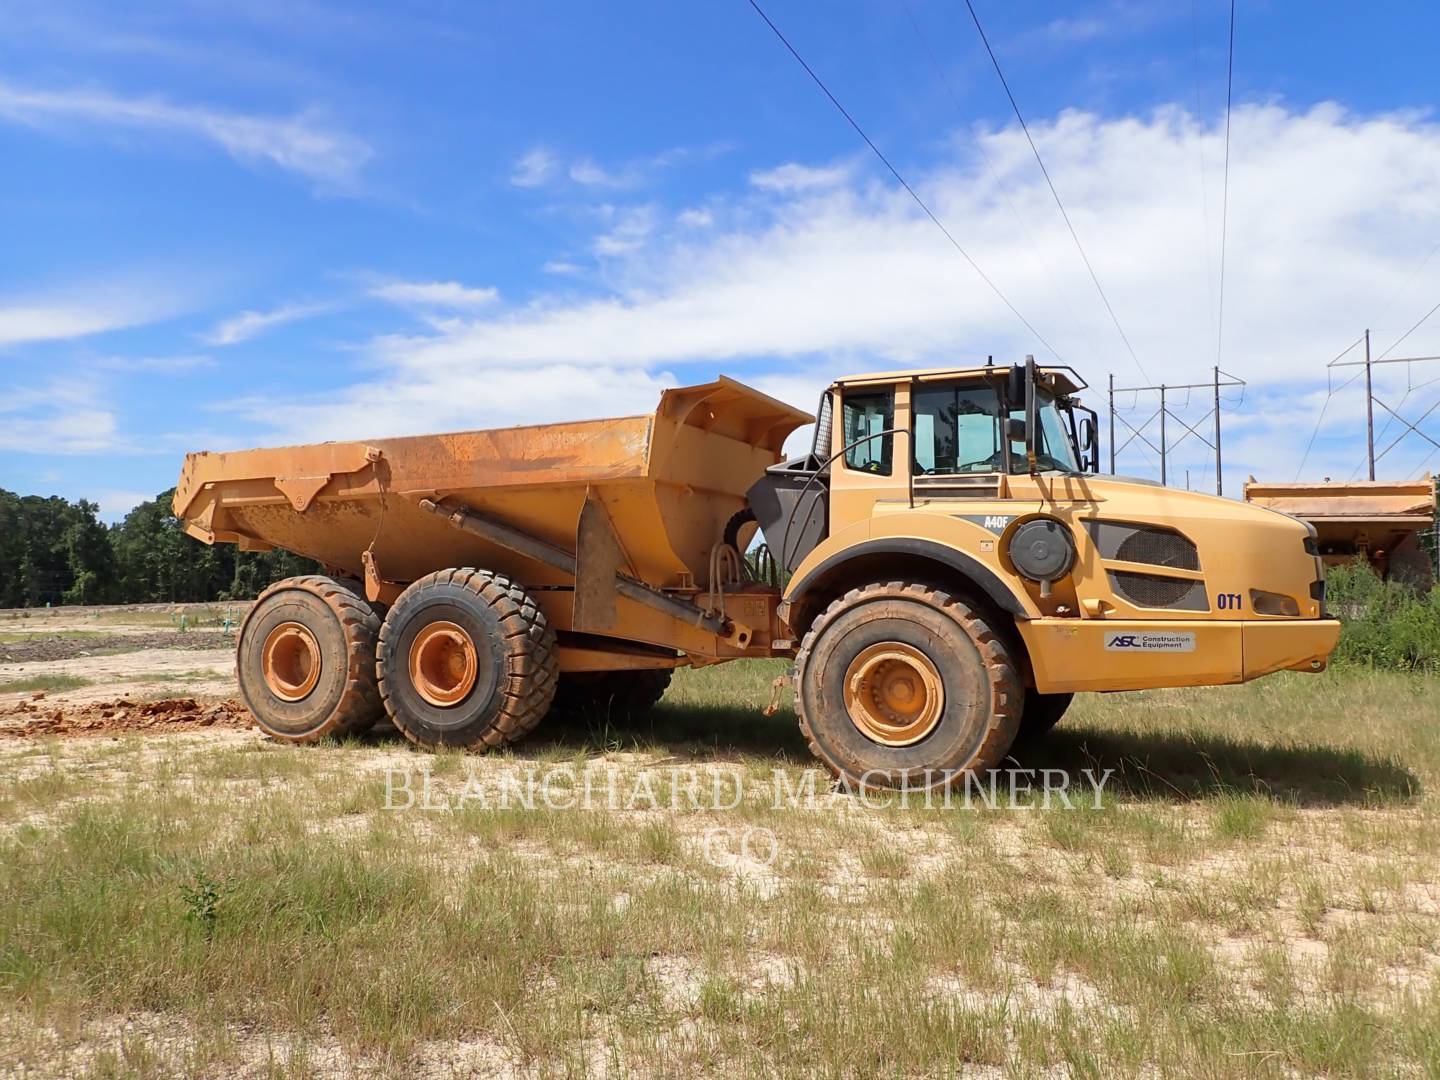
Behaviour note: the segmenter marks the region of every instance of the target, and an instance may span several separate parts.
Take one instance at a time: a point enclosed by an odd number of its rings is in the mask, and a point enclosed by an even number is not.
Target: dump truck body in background
[[[1436,507],[1434,480],[1427,474],[1420,480],[1304,483],[1261,483],[1252,478],[1244,486],[1245,501],[1293,516],[1315,527],[1321,556],[1327,566],[1340,565],[1358,558],[1367,560],[1382,578],[1397,580],[1423,590],[1435,583],[1433,560],[1418,542],[1421,533],[1434,527]]]

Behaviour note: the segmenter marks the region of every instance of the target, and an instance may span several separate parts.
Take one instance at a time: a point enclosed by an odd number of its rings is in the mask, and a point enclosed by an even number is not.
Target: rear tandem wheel
[[[263,731],[274,738],[291,743],[310,743],[329,735],[343,736],[369,729],[383,713],[376,684],[375,653],[381,619],[374,608],[350,584],[316,574],[282,580],[263,591],[243,620],[237,640],[237,673],[241,697]]]
[[[379,691],[392,722],[408,738],[420,746],[489,749],[517,741],[534,728],[550,709],[558,681],[558,647],[555,632],[531,595],[513,580],[486,570],[466,568],[435,572],[412,583],[391,606],[381,626],[377,651]]]

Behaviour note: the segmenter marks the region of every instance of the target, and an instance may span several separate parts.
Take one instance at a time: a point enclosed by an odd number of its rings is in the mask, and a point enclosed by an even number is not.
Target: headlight
[[[1291,596],[1261,590],[1251,589],[1250,594],[1252,610],[1258,615],[1281,616],[1296,616],[1300,614],[1298,602]]]

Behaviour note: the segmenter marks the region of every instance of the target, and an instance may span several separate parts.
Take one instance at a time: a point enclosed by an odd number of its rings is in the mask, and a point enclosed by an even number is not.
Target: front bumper
[[[1127,690],[1240,683],[1281,670],[1321,671],[1338,641],[1341,623],[1332,619],[1225,620],[1089,620],[1042,618],[1017,623],[1029,652],[1037,691],[1043,693]]]

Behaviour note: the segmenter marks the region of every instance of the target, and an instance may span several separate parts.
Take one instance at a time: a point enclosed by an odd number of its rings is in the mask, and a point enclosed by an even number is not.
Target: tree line
[[[205,545],[185,534],[171,507],[173,488],[135,507],[118,524],[108,525],[98,519],[98,504],[82,499],[74,503],[60,497],[20,496],[0,488],[0,608],[72,604],[105,604],[163,602],[199,602],[251,598],[270,583],[293,575],[317,572],[317,563],[283,551],[241,552],[233,545]]]

